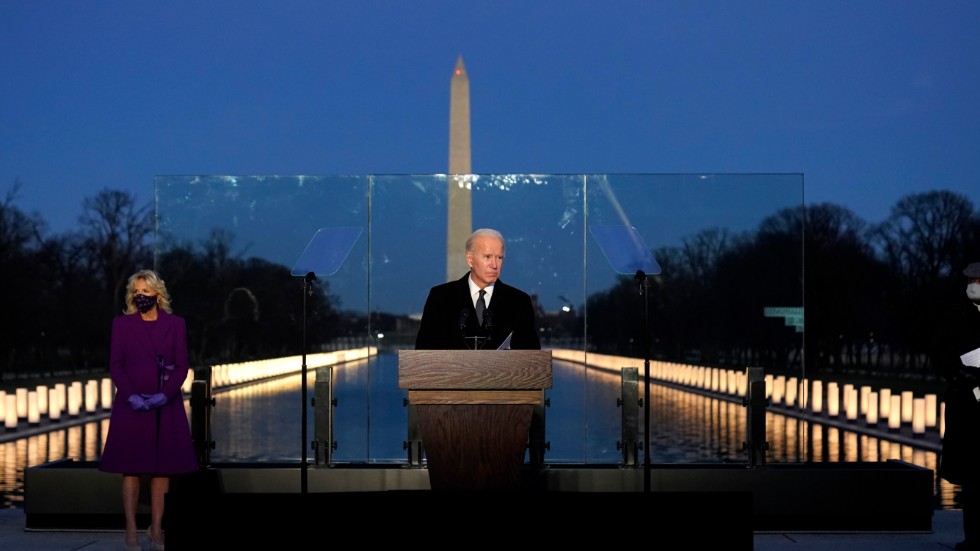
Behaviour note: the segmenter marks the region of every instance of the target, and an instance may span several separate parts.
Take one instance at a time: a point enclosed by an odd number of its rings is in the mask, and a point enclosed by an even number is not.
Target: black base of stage
[[[595,492],[441,492],[411,491],[355,492],[316,494],[221,494],[206,496],[173,492],[167,495],[167,549],[173,551],[185,550],[269,547],[277,549],[328,546],[342,543],[356,546],[397,545],[410,548],[427,547],[525,548],[540,545],[582,545],[605,541],[610,545],[636,544],[651,549],[753,549],[750,494],[743,492],[671,492],[645,493]]]
[[[772,463],[755,469],[736,464],[664,464],[650,466],[648,482],[643,468],[615,466],[551,465],[526,471],[522,490],[505,492],[432,492],[426,468],[384,465],[332,465],[306,468],[306,492],[302,487],[302,470],[298,464],[236,463],[214,465],[196,473],[173,478],[167,500],[168,544],[200,529],[224,538],[250,537],[254,532],[317,534],[326,525],[342,530],[364,529],[372,537],[427,533],[446,522],[464,526],[491,517],[552,532],[572,533],[593,529],[615,533],[626,521],[634,528],[647,526],[702,534],[731,532],[931,532],[935,500],[933,471],[898,460],[875,463]],[[120,475],[99,472],[97,463],[63,460],[26,469],[24,506],[27,530],[123,529]],[[148,517],[148,489],[145,483],[138,512],[144,526]],[[505,530],[509,523],[492,530]]]

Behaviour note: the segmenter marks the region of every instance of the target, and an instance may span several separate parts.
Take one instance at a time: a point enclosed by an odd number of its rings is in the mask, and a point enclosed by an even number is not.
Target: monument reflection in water
[[[386,354],[334,367],[336,449],[331,458],[336,463],[407,464],[405,393],[397,387],[397,355]],[[211,458],[214,463],[259,462],[300,462],[301,378],[300,374],[234,388],[217,394],[212,417],[212,433],[215,445]],[[554,388],[547,393],[551,404],[546,411],[549,449],[544,458],[548,464],[616,465],[622,460],[618,447],[620,378],[616,374],[555,361]],[[745,408],[737,403],[654,384],[651,390],[651,463],[746,463],[745,440]],[[785,415],[767,412],[767,462],[877,462],[896,459],[937,471],[937,453],[830,426],[813,425]],[[6,508],[23,506],[23,468],[65,458],[86,461],[99,460],[109,422],[105,419],[0,444],[0,457],[3,467],[0,483]],[[936,508],[958,509],[958,488],[938,478],[936,482]],[[313,419],[310,415],[307,434],[313,434]],[[311,396],[314,378],[308,378]]]

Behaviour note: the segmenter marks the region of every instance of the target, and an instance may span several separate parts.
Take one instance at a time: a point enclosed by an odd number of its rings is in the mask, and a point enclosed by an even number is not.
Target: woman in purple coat
[[[112,325],[110,360],[110,374],[116,389],[107,436],[99,470],[122,474],[122,498],[125,517],[125,545],[132,551],[140,549],[136,520],[136,513],[142,476],[150,476],[151,522],[147,533],[152,549],[164,550],[162,527],[164,497],[169,488],[170,476],[196,471],[198,467],[181,389],[188,372],[185,321],[171,312],[170,300],[164,281],[152,270],[141,270],[129,278],[125,296],[126,306],[125,314],[114,318]]]

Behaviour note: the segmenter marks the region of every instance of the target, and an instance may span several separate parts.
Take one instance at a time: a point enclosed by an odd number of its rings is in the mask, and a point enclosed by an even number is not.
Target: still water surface
[[[397,387],[397,355],[383,355],[334,367],[334,425],[336,446],[331,459],[338,463],[408,463],[404,444],[407,424],[406,393]],[[218,392],[212,414],[213,462],[299,462],[304,451],[300,426],[302,377],[298,374]],[[547,392],[546,424],[549,447],[544,460],[553,464],[619,464],[622,458],[619,448],[622,412],[617,402],[620,397],[621,381],[619,374],[584,368],[580,365],[554,361],[554,387]],[[654,384],[651,388],[651,464],[674,463],[745,463],[749,460],[743,446],[746,436],[746,409],[737,403]],[[935,452],[834,427],[807,423],[769,410],[767,414],[767,462],[877,462],[895,458],[935,471],[938,464]],[[110,421],[102,419],[0,444],[0,490],[5,508],[23,506],[23,473],[26,466],[68,458],[83,461],[98,461]],[[958,508],[958,487],[936,479],[936,507],[942,509]],[[307,373],[308,399],[313,397],[315,378],[312,368]],[[307,442],[314,438],[312,407],[308,415]],[[308,448],[307,457],[312,463],[314,456]]]

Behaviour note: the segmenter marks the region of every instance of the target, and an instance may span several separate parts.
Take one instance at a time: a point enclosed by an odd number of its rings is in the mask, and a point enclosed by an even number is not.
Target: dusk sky
[[[348,1],[0,1],[0,193],[23,185],[13,204],[46,220],[52,233],[75,230],[83,199],[106,188],[132,191],[143,204],[152,201],[154,176],[182,174],[268,175],[429,174],[447,172],[450,77],[458,56],[463,56],[471,83],[473,173],[803,173],[807,203],[839,203],[873,224],[886,219],[890,207],[904,195],[938,189],[962,193],[980,207],[980,3],[965,1],[860,0],[811,2],[765,1]]]

